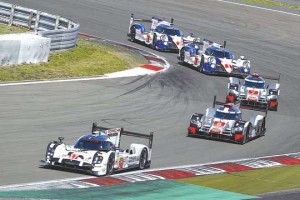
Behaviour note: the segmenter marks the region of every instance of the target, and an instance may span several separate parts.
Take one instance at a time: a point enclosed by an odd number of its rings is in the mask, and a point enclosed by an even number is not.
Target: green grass
[[[241,0],[242,2],[251,3],[255,3],[264,5],[273,6],[288,8],[295,9],[300,9],[300,6],[287,3],[280,2],[276,1],[268,0]]]
[[[5,24],[0,24],[0,34],[8,34],[17,33],[28,32],[28,30],[13,26],[9,26]]]
[[[36,64],[26,64],[10,66],[0,66],[0,82],[32,80],[51,79],[57,79],[75,77],[83,77],[96,76],[114,72],[128,69],[146,63],[146,60],[140,55],[125,48],[114,46],[104,42],[95,40],[91,41],[87,39],[81,38],[78,41],[78,46],[75,48],[67,51],[51,53],[49,57],[49,62]],[[6,25],[1,25],[0,34],[21,32],[25,30],[14,27],[10,27]]]
[[[206,176],[199,176],[191,178],[187,178],[178,180],[179,182],[186,183],[224,190],[239,193],[253,195],[261,194],[270,192],[300,188],[300,165],[296,165],[292,166],[288,166],[272,168],[259,169],[248,171],[222,174]]]

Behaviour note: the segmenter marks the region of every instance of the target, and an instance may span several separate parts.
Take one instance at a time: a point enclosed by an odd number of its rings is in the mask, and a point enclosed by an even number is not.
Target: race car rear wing
[[[279,82],[278,83],[280,82],[280,78],[281,74],[279,72],[278,77],[265,75],[261,74],[259,74],[259,76],[265,79],[271,80],[275,80]],[[245,78],[250,75],[252,74],[232,74],[232,76],[240,78]]]
[[[154,30],[158,25],[163,24],[170,26],[173,26],[174,22],[174,20],[175,19],[171,18],[171,21],[169,22],[166,21],[157,17],[152,17],[152,19],[144,19],[134,18],[134,14],[132,12],[131,14],[129,27],[128,34],[130,34],[131,28],[131,27],[136,21],[143,22],[151,23],[151,29],[149,30]]]
[[[237,101],[233,103],[235,107],[236,106],[237,106],[242,109],[246,109],[251,110],[264,112],[265,113],[265,117],[267,116],[268,110],[268,106],[264,107],[255,107],[243,105],[241,105],[239,101]],[[214,109],[216,105],[224,105],[229,103],[218,101],[216,99],[216,94],[214,97],[213,103],[213,107]]]
[[[122,128],[110,128],[98,126],[96,123],[93,123],[92,128],[92,133],[100,131],[106,131],[111,130],[120,129],[120,133],[119,137],[118,144],[116,144],[116,147],[120,147],[120,140],[122,135],[130,136],[135,137],[147,139],[149,140],[149,144],[148,145],[149,149],[152,149],[153,139],[153,132],[150,132],[150,134],[146,134],[138,133],[134,132],[126,131]]]

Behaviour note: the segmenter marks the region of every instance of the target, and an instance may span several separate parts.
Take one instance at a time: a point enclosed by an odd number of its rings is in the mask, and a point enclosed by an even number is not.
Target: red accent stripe
[[[102,177],[98,178],[93,178],[80,180],[82,181],[95,184],[99,185],[108,186],[114,185],[118,185],[126,183],[126,181],[110,177]]]
[[[161,176],[165,178],[166,179],[176,179],[192,177],[196,176],[195,173],[179,170],[171,169],[169,170],[165,170],[149,172],[147,173],[151,174]]]
[[[246,166],[234,163],[222,163],[218,164],[208,165],[211,167],[222,169],[226,171],[227,172],[245,171],[253,169],[253,168]]]
[[[165,68],[157,66],[151,65],[144,65],[139,67],[143,68],[155,71],[160,71],[164,69]]]
[[[278,156],[274,157],[266,158],[264,159],[269,160],[283,164],[289,165],[300,164],[300,159],[295,158],[286,156]]]

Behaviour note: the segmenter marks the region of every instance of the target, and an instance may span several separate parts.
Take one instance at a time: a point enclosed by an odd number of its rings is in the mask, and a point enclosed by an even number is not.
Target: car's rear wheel
[[[264,136],[265,134],[265,118],[263,118],[260,129],[259,131],[261,132],[259,132],[260,136]]]
[[[141,153],[139,163],[139,169],[144,169],[146,165],[148,158],[148,152],[146,148],[144,148]]]
[[[114,169],[115,155],[113,152],[112,154],[110,154],[107,165],[106,175],[110,175],[114,174]]]

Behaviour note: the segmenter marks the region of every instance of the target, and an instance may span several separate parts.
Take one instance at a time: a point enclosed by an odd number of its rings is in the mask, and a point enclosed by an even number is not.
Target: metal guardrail
[[[51,42],[50,51],[66,50],[75,47],[77,43],[77,39],[79,31],[79,24],[75,22],[60,16],[51,14],[44,12],[8,3],[0,2],[0,22],[5,23],[11,26],[12,25],[21,27],[26,28],[29,30],[33,30],[36,34],[49,38],[51,38]]]

